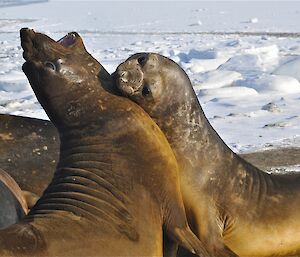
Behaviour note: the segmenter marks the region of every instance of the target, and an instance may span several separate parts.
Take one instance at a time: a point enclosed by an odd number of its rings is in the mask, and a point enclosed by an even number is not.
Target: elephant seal
[[[113,76],[120,91],[125,95],[140,105],[156,122],[165,134],[174,152],[180,168],[181,187],[188,220],[191,228],[206,246],[211,256],[294,256],[300,253],[300,176],[282,175],[273,175],[265,173],[241,158],[230,150],[212,127],[205,116],[194,92],[190,81],[185,72],[173,61],[160,55],[152,53],[140,53],[132,56],[118,67]]]
[[[37,199],[31,197],[32,195],[31,193],[23,191],[21,189],[12,177],[8,173],[1,169],[0,170],[0,230],[10,225],[15,223],[25,216],[28,212],[29,208],[35,203]],[[29,206],[28,204],[29,201]]]
[[[41,196],[46,187],[49,185],[53,176],[58,159],[59,147],[59,137],[57,131],[50,121],[18,116],[4,114],[0,114],[0,167],[8,173],[15,180],[22,190],[27,190],[39,196]]]
[[[86,50],[78,33],[70,33],[57,42],[42,34],[26,28],[20,31],[25,62],[23,69],[40,103],[57,129],[60,136],[60,155],[54,178],[30,213],[19,223],[0,232],[0,256],[162,256],[162,228],[174,240],[191,251],[207,256],[201,243],[188,227],[180,192],[177,163],[170,147],[162,132],[142,109],[127,99],[113,95],[109,91],[112,82],[109,74]]]

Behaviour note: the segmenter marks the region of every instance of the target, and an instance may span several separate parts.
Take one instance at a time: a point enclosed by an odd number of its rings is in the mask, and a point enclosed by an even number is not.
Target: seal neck
[[[89,220],[101,226],[104,224],[113,228],[114,230],[124,234],[131,240],[136,240],[137,233],[131,223],[132,217],[127,207],[129,200],[126,195],[126,182],[128,179],[122,174],[122,170],[113,168],[113,159],[118,157],[118,149],[114,149],[110,143],[99,137],[88,137],[85,139],[75,138],[65,141],[62,137],[59,162],[53,179],[41,198],[29,214],[29,218],[58,213],[64,211]]]
[[[174,151],[179,164],[183,170],[190,170],[203,175],[207,172],[208,176],[212,171],[214,174],[218,173],[222,174],[222,177],[228,173],[234,172],[233,168],[240,159],[224,142],[210,124],[203,111],[197,98],[191,86],[191,90],[178,102],[171,106],[170,110],[164,110],[165,114],[159,116],[164,117],[164,120],[155,119],[164,132]]]

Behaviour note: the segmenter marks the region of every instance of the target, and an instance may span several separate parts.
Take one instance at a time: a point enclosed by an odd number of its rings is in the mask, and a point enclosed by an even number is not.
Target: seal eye
[[[46,63],[45,61],[45,65],[44,63],[45,67],[46,67],[55,71],[57,70],[57,68],[55,64],[53,62],[47,61]]]
[[[151,93],[151,91],[148,85],[147,85],[145,86],[144,86],[142,91],[142,95],[145,97],[149,96]]]
[[[49,61],[46,61],[44,64],[45,67],[51,70],[58,72],[61,70],[61,64],[63,63],[62,59],[59,58],[59,59],[53,62]]]
[[[137,59],[137,60],[140,65],[143,66],[146,64],[147,60],[146,56],[142,56]]]

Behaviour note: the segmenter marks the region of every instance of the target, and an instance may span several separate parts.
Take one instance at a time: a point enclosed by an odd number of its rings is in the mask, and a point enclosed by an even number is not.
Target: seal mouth
[[[78,38],[80,37],[78,33],[74,32],[71,32],[69,33],[62,38],[57,41],[57,43],[58,43],[63,46],[68,48],[69,47],[70,47],[75,44]]]

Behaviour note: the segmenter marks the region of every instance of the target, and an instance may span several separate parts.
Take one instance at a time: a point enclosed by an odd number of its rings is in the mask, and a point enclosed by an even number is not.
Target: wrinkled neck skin
[[[111,110],[107,109],[101,111],[101,105],[111,107],[106,102],[115,100],[115,98],[109,96],[109,93],[103,90],[99,90],[98,101],[91,100],[82,108],[86,108],[84,116],[77,119],[85,119],[89,121],[82,126],[76,124],[71,128],[63,127],[59,129],[60,139],[61,143],[59,160],[53,180],[45,191],[42,197],[31,211],[28,218],[35,217],[39,217],[44,214],[67,211],[90,220],[97,225],[105,224],[109,227],[116,231],[121,231],[131,239],[136,240],[136,231],[129,225],[132,218],[126,207],[128,203],[126,194],[128,193],[127,182],[131,180],[128,174],[122,174],[122,169],[115,169],[114,161],[120,153],[118,148],[114,148],[109,134],[113,133],[111,130],[111,124],[115,122],[107,118]],[[95,115],[95,111],[99,112],[99,115]]]
[[[126,181],[125,174],[115,172],[112,167],[113,157],[117,150],[112,148],[110,144],[100,136],[91,136],[85,139],[78,138],[68,135],[68,139],[62,138],[59,162],[53,179],[41,198],[29,214],[28,218],[40,217],[45,214],[45,215],[67,211],[91,221],[96,226],[101,226],[102,223],[118,232],[123,225],[125,233],[130,239],[135,240],[136,236],[134,229],[129,225],[131,216],[126,208],[127,200],[126,193]]]
[[[161,256],[162,249],[161,242],[162,213],[157,201],[151,192],[145,189],[147,181],[143,177],[141,170],[135,162],[129,161],[136,144],[128,145],[126,140],[135,141],[135,133],[142,125],[135,122],[133,113],[138,112],[139,107],[130,111],[131,102],[125,99],[128,104],[119,105],[119,98],[99,89],[99,94],[94,93],[95,98],[84,105],[86,112],[82,118],[89,120],[88,125],[76,126],[71,129],[59,129],[61,142],[59,162],[53,179],[40,199],[20,225],[13,226],[0,234],[0,256],[14,256],[11,252],[17,253],[16,247],[22,248],[28,242],[35,242],[33,249],[21,250],[19,256],[37,256],[100,256],[117,256],[121,253],[125,256],[141,256],[142,252],[146,256]],[[23,239],[22,235],[23,231],[27,232],[28,238]],[[8,233],[16,235],[6,238]],[[144,224],[151,223],[151,229]],[[132,117],[133,122],[128,121]],[[139,116],[135,118],[139,120]]]

